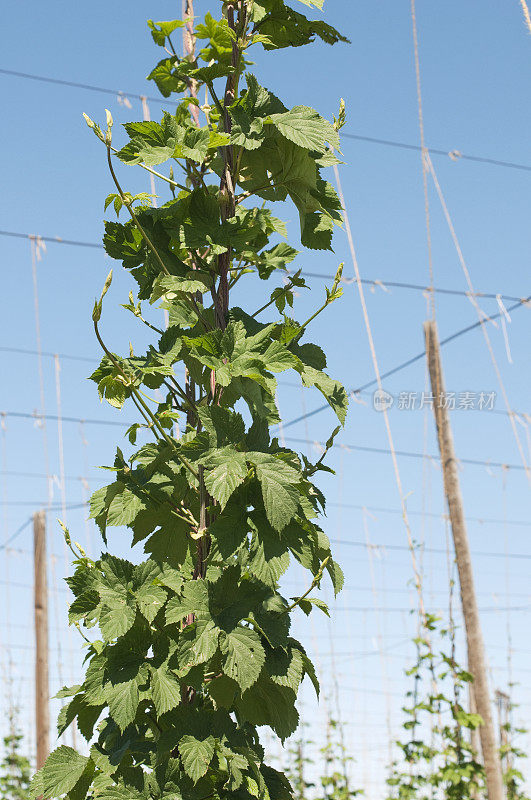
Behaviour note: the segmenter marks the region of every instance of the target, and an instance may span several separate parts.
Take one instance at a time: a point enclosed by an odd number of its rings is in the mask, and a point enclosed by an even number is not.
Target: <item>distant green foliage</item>
[[[8,719],[10,732],[3,738],[3,750],[0,765],[0,797],[4,800],[30,800],[29,786],[32,772],[29,759],[22,753],[23,737],[18,729],[16,712],[12,711]]]
[[[486,800],[487,795],[484,769],[477,754],[472,747],[470,733],[482,725],[481,717],[466,710],[469,686],[473,683],[473,676],[456,662],[453,623],[448,630],[439,626],[435,617],[428,616],[423,636],[415,639],[417,650],[417,663],[406,673],[414,680],[414,689],[408,693],[409,703],[404,710],[408,718],[403,726],[407,736],[397,743],[402,756],[392,767],[391,774],[387,782],[390,788],[389,800],[410,800],[432,800],[435,796],[451,800]],[[529,800],[523,788],[524,779],[518,763],[527,755],[517,746],[518,737],[528,731],[515,728],[509,721],[504,727],[507,744],[499,748],[504,780],[507,787],[507,800]],[[444,648],[438,651],[434,645]]]
[[[319,689],[315,670],[301,643],[290,636],[291,614],[328,608],[310,595],[327,574],[337,594],[344,579],[319,522],[326,500],[312,478],[326,468],[321,457],[315,464],[280,444],[271,429],[281,421],[276,403],[277,375],[292,369],[303,385],[323,393],[342,426],[349,401],[343,386],[327,374],[322,348],[305,340],[311,321],[340,297],[340,270],[315,313],[301,323],[284,313],[295,306],[295,289],[305,288],[300,273],[287,274],[299,251],[280,240],[287,234],[280,203],[289,200],[299,216],[297,235],[304,247],[330,251],[334,225],[341,222],[340,201],[322,171],[336,163],[344,107],[333,124],[305,105],[289,109],[248,70],[253,46],[268,50],[310,44],[316,37],[330,44],[345,40],[330,24],[311,21],[279,0],[233,0],[219,3],[220,16],[194,20],[197,50],[181,59],[170,38],[183,24],[178,20],[148,23],[155,44],[165,50],[149,77],[170,102],[161,120],[126,123],[126,141],[114,148],[111,113],[102,128],[87,117],[87,123],[105,147],[114,188],[104,204],[109,213],[127,211],[131,220],[105,222],[104,249],[130,272],[138,287],[124,307],[153,339],[144,353],[115,354],[100,331],[104,297],[112,284],[110,274],[93,311],[94,330],[105,356],[92,376],[101,398],[120,410],[127,402],[139,415],[127,434],[133,452],[116,451],[113,481],[93,494],[89,509],[105,540],[109,526],[127,526],[134,546],[141,543],[147,560],[137,564],[106,552],[94,562],[64,532],[75,557],[69,620],[81,630],[99,628],[99,635],[86,646],[86,673],[82,683],[59,693],[66,701],[58,721],[59,735],[75,723],[90,745],[87,756],[59,746],[33,781],[33,795],[104,800],[209,800],[215,798],[289,800],[292,788],[284,775],[266,764],[256,726],[269,726],[283,741],[297,729],[296,697],[305,675]],[[153,170],[169,188],[169,199],[155,208],[144,193],[134,195],[123,189],[115,170],[121,163]],[[248,310],[230,304],[230,290],[253,274],[255,296],[261,280],[283,278]],[[308,589],[301,597],[285,599],[278,584],[292,561],[309,572]],[[153,308],[167,311],[168,327],[160,328]],[[321,8],[323,0],[304,0],[305,5]]]
[[[349,776],[349,765],[354,761],[343,740],[343,728],[341,723],[333,719],[328,720],[327,740],[320,752],[322,757],[320,775],[320,781],[322,790],[319,795],[326,800],[349,800],[362,794],[361,790],[353,788]]]
[[[315,753],[314,742],[304,737],[309,725],[303,725],[299,736],[289,745],[287,774],[294,791],[294,800],[348,800],[362,795],[363,791],[352,788],[349,776],[349,766],[353,759],[343,741],[343,731],[342,724],[333,719],[328,720],[326,742],[313,758],[309,753]]]
[[[305,729],[308,727],[303,723],[300,727],[298,737],[288,745],[287,751],[288,763],[287,762],[286,775],[289,780],[293,790],[293,800],[307,800],[312,794],[310,790],[316,785],[308,778],[308,768],[312,766],[313,762],[308,753],[308,747],[314,743],[305,737]]]
[[[470,732],[481,724],[482,718],[465,710],[466,699],[465,692],[474,678],[456,662],[452,645],[450,654],[435,650],[433,640],[437,642],[440,634],[444,643],[452,642],[453,633],[439,628],[436,617],[428,615],[422,634],[414,640],[417,648],[417,662],[406,674],[413,679],[414,687],[408,694],[409,703],[404,709],[408,718],[404,724],[405,738],[397,743],[402,757],[394,764],[387,782],[390,788],[389,800],[410,800],[430,800],[434,797],[443,797],[449,800],[477,800],[486,796],[484,771],[470,745]]]
[[[504,726],[504,731],[507,744],[502,746],[500,750],[504,772],[504,782],[506,786],[507,796],[507,800],[530,800],[529,795],[524,790],[523,785],[525,781],[523,774],[519,766],[520,762],[528,757],[526,753],[518,746],[518,740],[524,735],[528,733],[527,729],[523,727],[515,727],[510,720]],[[511,716],[515,705],[510,708]]]

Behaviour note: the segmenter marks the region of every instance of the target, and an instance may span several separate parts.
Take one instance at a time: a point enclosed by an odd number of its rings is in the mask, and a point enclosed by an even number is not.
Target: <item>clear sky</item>
[[[353,450],[348,447],[388,448],[382,415],[374,411],[370,392],[352,405],[347,426],[331,459],[339,474],[323,482],[330,504],[326,527],[346,572],[347,588],[337,602],[331,625],[300,623],[300,632],[318,659],[326,691],[332,691],[331,652],[335,652],[342,718],[348,725],[348,744],[356,758],[355,781],[366,784],[368,797],[378,797],[388,751],[388,713],[393,735],[398,734],[409,635],[414,631],[414,619],[404,610],[414,605],[408,552],[381,547],[368,554],[363,542],[401,546],[407,543],[389,454]],[[458,456],[513,465],[507,469],[464,464],[461,474],[493,688],[507,688],[507,625],[513,639],[514,701],[522,704],[516,719],[531,719],[529,488],[505,409],[499,383],[481,332],[476,329],[447,345],[442,354],[447,388],[460,392],[497,392],[495,412],[456,410],[452,415]],[[531,43],[517,0],[447,0],[443,3],[417,0],[425,132],[429,147],[531,166],[529,83]],[[110,107],[116,122],[142,118],[139,100],[131,98],[131,110],[118,97],[0,74],[3,107],[0,229],[97,243],[101,240],[103,200],[112,189],[102,148],[83,123],[82,111],[99,120]],[[257,55],[256,74],[288,104],[309,104],[331,117],[344,97],[349,115],[345,133],[418,144],[419,136],[409,0],[327,0],[325,17],[349,36],[353,44]],[[427,285],[428,265],[420,153],[344,137],[341,176],[362,276],[384,283],[365,291],[379,362],[384,371],[422,351],[426,298],[420,291],[384,287],[387,280]],[[9,3],[3,10],[0,68],[137,93],[156,94],[156,87],[144,80],[158,56],[144,21],[179,16],[179,1],[63,3]],[[531,294],[529,278],[531,172],[433,154],[433,162],[476,290],[520,297]],[[87,362],[60,357],[61,406],[64,417],[119,421],[117,412],[99,404],[94,385],[85,380],[99,354],[91,329],[91,307],[111,264],[101,250],[50,243],[37,266],[42,347],[45,351],[86,358]],[[0,411],[30,413],[41,407],[37,358],[8,348],[36,349],[35,317],[29,241],[1,236],[2,307]],[[6,611],[0,630],[2,669],[7,670],[9,651],[14,659],[14,684],[26,730],[31,733],[32,657],[30,527],[16,538],[13,552],[0,551],[0,591]],[[47,497],[43,431],[33,419],[3,416],[2,542],[12,535]],[[427,605],[445,612],[448,586],[440,468],[435,460],[400,456],[399,463],[415,538],[436,551],[424,555]],[[329,371],[353,389],[374,378],[357,289],[350,284],[341,301],[316,321],[313,336],[329,354]],[[81,504],[87,491],[81,475],[96,489],[101,477],[95,467],[111,461],[120,428],[63,421],[67,504]],[[530,313],[526,307],[515,310],[504,328],[488,325],[492,346],[512,409],[529,413]],[[77,676],[76,635],[65,633],[65,594],[59,582],[67,569],[54,513],[49,514],[52,592],[51,625],[53,689]],[[432,183],[429,194],[435,285],[465,291],[464,276]],[[397,400],[389,414],[398,450],[437,454],[430,412],[400,409]],[[128,314],[115,308],[126,299],[131,281],[118,270],[102,326],[114,350],[125,351],[135,332]],[[438,294],[437,311],[441,339],[477,321],[477,312],[466,297]],[[332,274],[343,259],[347,278],[353,275],[345,234],[337,231],[334,252],[301,254],[298,265],[309,272]],[[298,446],[313,454],[335,424],[327,410],[285,430],[286,438],[309,439]],[[286,422],[322,404],[318,395],[304,394],[285,376],[278,399]],[[423,393],[426,377],[422,359],[383,383],[390,393]],[[94,550],[99,544],[80,509],[69,509],[67,518],[76,536]],[[58,414],[53,358],[43,358],[45,411]],[[47,421],[49,473],[60,475],[57,422]],[[311,279],[313,294],[299,297],[297,311],[301,319],[321,298],[323,280]],[[322,721],[308,692],[302,710],[317,740]],[[126,188],[144,190],[148,186],[145,172],[123,169],[121,173]],[[531,460],[529,432],[524,419],[516,423],[526,460]],[[295,244],[298,225],[292,208],[283,211]],[[257,305],[259,287],[255,286],[237,302]],[[500,311],[496,300],[480,301],[486,314]],[[126,538],[118,531],[112,545],[125,552]],[[60,483],[53,482],[53,503],[61,503]],[[220,5],[197,0],[197,13]],[[153,119],[165,104],[150,103]]]

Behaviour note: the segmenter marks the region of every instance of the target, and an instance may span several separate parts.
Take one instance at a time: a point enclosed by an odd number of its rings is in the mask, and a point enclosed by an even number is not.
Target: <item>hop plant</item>
[[[313,478],[323,468],[326,451],[316,463],[279,444],[272,428],[281,422],[276,403],[276,375],[292,369],[304,385],[321,391],[339,420],[325,451],[345,421],[348,399],[343,386],[327,374],[323,349],[306,339],[311,322],[340,296],[340,271],[315,313],[301,323],[285,313],[296,305],[294,290],[305,286],[299,272],[288,271],[300,253],[284,240],[288,227],[267,204],[291,202],[299,213],[298,237],[304,248],[330,250],[334,225],[341,222],[341,203],[322,173],[338,162],[339,128],[346,116],[342,105],[335,125],[307,106],[288,107],[249,70],[253,48],[274,51],[311,44],[317,38],[331,45],[346,39],[324,20],[313,21],[280,0],[231,0],[219,3],[220,16],[194,20],[187,56],[178,57],[171,37],[184,21],[148,22],[153,40],[164,54],[149,75],[164,97],[176,99],[176,107],[159,121],[126,123],[127,140],[115,148],[116,129],[108,111],[104,127],[85,118],[105,151],[113,186],[106,202],[131,219],[105,222],[105,251],[129,271],[137,286],[124,307],[153,340],[144,354],[118,355],[105,340],[103,307],[112,291],[110,274],[93,311],[94,330],[104,356],[92,376],[101,398],[117,409],[133,405],[138,418],[128,431],[128,455],[118,447],[113,467],[114,481],[95,492],[89,506],[105,542],[109,526],[126,526],[147,558],[138,564],[106,552],[94,562],[64,533],[74,555],[75,573],[67,580],[74,597],[68,616],[86,638],[86,672],[81,685],[63,688],[59,696],[66,700],[58,722],[59,735],[75,723],[89,744],[88,756],[63,746],[54,751],[32,783],[32,794],[76,800],[209,800],[215,798],[289,800],[292,791],[287,777],[267,764],[256,728],[267,725],[283,741],[297,729],[296,694],[305,675],[320,690],[313,666],[302,644],[290,635],[291,615],[327,608],[313,593],[327,575],[337,594],[344,580],[319,521],[326,501]],[[169,199],[157,208],[122,187],[122,164],[148,170],[167,185]],[[288,277],[254,308],[244,309],[230,304],[231,290],[242,281],[273,280]],[[308,589],[300,597],[284,598],[279,582],[292,561],[308,572]],[[153,305],[167,312],[168,327],[157,326]],[[321,8],[324,0],[303,0],[305,5]]]
[[[21,752],[24,739],[19,729],[16,709],[11,709],[8,720],[9,726],[9,733],[3,738],[3,755],[0,764],[0,795],[3,800],[29,800],[30,796],[29,790],[31,775],[31,768],[29,759]]]

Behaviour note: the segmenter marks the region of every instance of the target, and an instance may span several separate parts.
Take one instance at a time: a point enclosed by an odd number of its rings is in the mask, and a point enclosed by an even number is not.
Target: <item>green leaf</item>
[[[263,42],[264,49],[269,50],[274,48],[297,47],[312,43],[317,36],[324,42],[331,45],[341,42],[350,41],[333,27],[321,20],[310,20],[282,2],[271,3],[270,0],[255,0],[254,18],[260,21],[260,33],[268,38],[271,43]],[[305,5],[309,5],[314,0],[301,0]],[[321,3],[321,0],[315,0],[315,2]]]
[[[253,150],[259,148],[266,135],[264,124],[270,114],[286,112],[286,108],[276,96],[260,85],[253,74],[246,73],[247,90],[243,96],[229,109],[233,122],[231,133],[231,142],[248,150]]]
[[[180,684],[176,676],[164,665],[160,667],[151,669],[151,684],[154,704],[158,717],[176,707],[179,703],[181,699],[181,693]]]
[[[244,691],[254,684],[258,678],[265,660],[265,653],[258,634],[251,629],[238,627],[232,631],[223,633],[220,640],[221,651],[226,657],[223,669],[226,675],[234,679]]]
[[[193,624],[187,626],[180,636],[178,648],[179,668],[180,677],[184,677],[190,669],[198,665],[206,662],[215,655],[218,648],[219,629],[212,620],[199,620]]]
[[[139,703],[139,692],[137,683],[134,679],[122,683],[118,683],[114,685],[108,684],[105,689],[110,715],[122,732],[134,721]]]
[[[277,581],[287,569],[290,561],[289,550],[276,531],[272,529],[266,520],[263,518],[258,522],[249,546],[248,570],[259,580],[272,588],[276,587]]]
[[[164,604],[167,598],[165,590],[160,585],[147,582],[136,591],[136,597],[139,609],[148,622],[152,623],[157,614]]]
[[[136,517],[140,511],[147,507],[140,497],[124,486],[113,498],[108,508],[107,515],[107,524],[114,526],[129,525]]]
[[[65,687],[55,694],[54,699],[59,699],[70,698],[76,695],[81,689],[81,685],[75,685],[71,687]]]
[[[336,597],[342,589],[344,585],[344,574],[341,568],[337,562],[331,559],[327,564],[326,569],[328,571],[334,590]]]
[[[349,401],[348,396],[343,386],[340,382],[329,377],[326,373],[309,366],[305,366],[301,374],[302,379],[304,386],[315,386],[323,395],[328,403],[334,411],[342,425],[345,424]]]
[[[189,777],[196,783],[206,773],[214,755],[215,749],[215,739],[211,736],[203,740],[196,739],[194,736],[186,735],[181,738],[178,746],[184,768]]]
[[[209,527],[208,532],[215,542],[223,558],[228,559],[242,544],[247,539],[247,535],[249,531],[246,509],[242,508],[241,504],[233,498],[225,507],[223,511]]]
[[[235,72],[235,68],[231,65],[213,64],[213,65],[193,70],[190,74],[196,80],[206,83],[211,83],[218,78],[226,77]]]
[[[56,797],[71,792],[81,779],[89,763],[90,759],[79,754],[71,748],[66,746],[59,746],[48,758],[41,772],[43,793],[45,797]]]
[[[186,24],[184,20],[178,19],[170,21],[162,21],[154,22],[153,20],[149,19],[147,23],[151,30],[151,34],[153,39],[156,44],[163,47],[165,45],[166,39],[170,36],[172,32],[178,28],[182,28]]]
[[[238,686],[234,680],[225,675],[219,675],[211,680],[208,685],[208,692],[211,697],[218,708],[224,708],[229,709],[232,707],[234,699]]]
[[[322,250],[332,250],[331,246],[334,224],[331,218],[326,214],[316,212],[311,213],[301,213],[301,241],[303,245],[311,249]]]
[[[314,109],[304,106],[297,106],[284,113],[271,115],[268,121],[276,127],[282,135],[299,146],[312,151],[325,152],[327,142],[335,148],[339,148],[339,136],[332,124],[320,116]]]
[[[161,275],[156,281],[154,285],[154,290],[150,300],[153,303],[161,297],[166,301],[170,301],[184,294],[195,294],[198,292],[204,293],[208,290],[210,282],[209,276],[201,273],[187,277]]]
[[[299,366],[299,360],[285,345],[280,342],[276,341],[270,344],[263,355],[264,366],[271,372],[282,372],[291,368],[295,368]]]
[[[325,602],[319,599],[308,597],[301,599],[297,597],[292,597],[291,599],[298,602],[298,604],[302,611],[308,616],[314,606],[321,610],[325,613],[327,617],[330,617],[329,607]]]
[[[174,515],[170,515],[167,525],[156,531],[146,540],[144,547],[144,551],[151,554],[154,559],[161,564],[166,563],[174,567],[181,565],[187,556],[190,540],[188,536],[189,525]]]
[[[235,702],[241,717],[255,725],[269,725],[283,741],[289,737],[297,728],[299,716],[294,704],[295,700],[295,693],[290,688],[278,685],[268,677],[262,674],[256,683],[243,693],[241,699]]]
[[[169,97],[172,92],[183,92],[187,85],[187,81],[180,75],[176,69],[176,57],[170,57],[161,60],[147,77],[147,80],[153,80],[156,84],[159,90],[164,97]]]
[[[226,444],[239,445],[245,434],[245,424],[242,415],[231,410],[217,405],[213,405],[208,407],[199,407],[198,414],[204,428],[208,431],[212,446],[219,448]]]
[[[222,509],[224,508],[228,500],[237,487],[244,481],[248,471],[244,454],[239,453],[231,448],[225,448],[216,453],[215,458],[211,458],[208,462],[217,461],[221,462],[206,472],[204,478],[206,487],[209,493],[219,502]]]
[[[174,597],[168,602],[166,610],[166,624],[174,624],[179,623],[187,616],[191,614],[209,614],[209,606],[208,583],[203,579],[187,581],[181,596]]]
[[[269,277],[274,270],[285,270],[287,264],[291,263],[298,255],[298,251],[286,243],[279,243],[272,248],[261,252],[257,254],[251,251],[245,251],[245,257],[248,262],[257,266],[260,277],[264,279]]]
[[[261,486],[266,515],[272,527],[279,531],[283,530],[296,513],[299,501],[299,493],[294,485],[300,478],[300,474],[294,469],[281,460],[271,455],[254,453],[248,455],[248,459],[255,464],[256,474]]]
[[[42,796],[44,791],[43,774],[43,770],[42,768],[33,775],[28,790],[29,797],[33,800],[33,798],[40,797]]]
[[[267,670],[272,681],[278,685],[291,688],[296,695],[304,674],[303,651],[297,646],[290,645],[289,649],[281,648],[276,648],[268,653],[267,662]],[[291,640],[294,644],[296,640]]]
[[[103,636],[106,641],[111,641],[124,635],[132,626],[135,620],[136,612],[132,606],[124,604],[122,608],[115,607],[110,609],[104,609],[101,614],[99,622],[101,631]]]
[[[305,653],[303,653],[303,662],[305,674],[309,677],[312,683],[317,696],[319,698],[320,690],[320,686],[313,663]]]

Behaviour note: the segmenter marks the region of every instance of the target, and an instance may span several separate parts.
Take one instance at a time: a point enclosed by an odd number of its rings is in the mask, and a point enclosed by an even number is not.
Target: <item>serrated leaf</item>
[[[90,759],[79,754],[71,748],[66,746],[61,746],[48,757],[42,770],[40,779],[44,796],[48,798],[55,797],[71,792],[81,779]]]
[[[296,695],[304,674],[303,653],[297,646],[290,646],[287,650],[284,648],[278,648],[268,653],[267,662],[267,669],[272,681],[278,685],[291,688]]]
[[[343,571],[337,562],[332,559],[330,559],[327,564],[326,568],[329,574],[334,590],[336,597],[342,589],[344,585],[344,575]]]
[[[150,302],[153,303],[162,296],[167,300],[171,300],[177,298],[181,293],[190,294],[203,293],[208,291],[209,283],[208,275],[203,277],[200,273],[198,276],[188,277],[171,276],[162,275],[156,280]]]
[[[334,227],[334,221],[326,214],[318,212],[312,212],[310,213],[301,213],[301,242],[306,247],[317,250],[332,250],[331,245]]]
[[[291,368],[296,368],[299,362],[298,358],[281,342],[275,341],[270,344],[263,355],[264,364],[266,369],[272,372],[281,372]]]
[[[164,604],[167,598],[167,594],[161,586],[153,584],[146,584],[136,591],[136,597],[139,609],[148,622],[152,623],[158,612]]]
[[[212,469],[205,472],[204,480],[206,488],[213,498],[219,502],[222,509],[224,508],[228,500],[237,487],[243,482],[247,474],[247,467],[244,454],[235,451],[228,448],[222,452],[216,454],[216,459],[222,461]]]
[[[238,686],[234,680],[225,675],[220,675],[209,681],[207,690],[209,694],[218,708],[223,708],[230,709],[232,705]]]
[[[179,673],[183,678],[190,669],[198,665],[206,662],[215,655],[218,648],[219,629],[212,620],[197,620],[194,624],[188,625],[179,637],[178,653],[179,667]]]
[[[208,586],[206,581],[202,579],[190,580],[186,582],[181,596],[174,597],[169,600],[166,610],[166,624],[173,624],[181,622],[185,617],[191,614],[199,614],[203,616],[209,612],[209,603]]]
[[[69,698],[74,696],[81,690],[82,686],[80,685],[75,685],[71,687],[63,687],[54,697],[54,699],[60,699]]]
[[[244,691],[254,684],[258,678],[265,660],[265,653],[258,634],[251,629],[238,627],[231,631],[224,633],[220,640],[220,647],[222,652],[226,657],[223,669],[226,675],[234,679]]]
[[[134,721],[139,702],[139,692],[137,683],[135,679],[114,685],[108,684],[105,688],[110,715],[122,732]]]
[[[323,395],[328,403],[334,411],[342,425],[345,424],[349,401],[346,391],[341,383],[329,377],[326,373],[309,366],[305,366],[301,375],[304,386],[315,386]]]
[[[164,665],[160,667],[151,669],[151,683],[153,700],[158,717],[173,709],[179,704],[181,697],[181,691],[179,682],[176,676]]]
[[[290,560],[289,550],[286,545],[279,537],[278,533],[271,528],[264,518],[262,523],[258,522],[249,546],[248,570],[260,581],[273,588],[275,587],[280,576],[287,570]]]
[[[319,599],[308,597],[301,599],[297,597],[291,597],[292,600],[297,602],[302,611],[308,616],[310,614],[313,607],[317,607],[326,614],[326,616],[330,617],[329,607],[325,602]]]
[[[272,527],[281,532],[291,520],[297,511],[299,500],[299,491],[292,485],[299,480],[300,476],[297,471],[278,458],[267,454],[248,454],[248,459],[255,464],[256,474],[260,483],[267,517]]]
[[[136,614],[134,607],[125,604],[120,608],[115,607],[111,608],[104,608],[100,615],[99,623],[102,634],[106,641],[110,641],[122,636],[131,628],[135,620]]]
[[[191,779],[196,783],[206,773],[214,755],[215,749],[215,738],[211,736],[201,741],[190,735],[186,735],[180,739],[178,747],[184,769]]]
[[[43,768],[34,774],[29,785],[28,790],[29,797],[33,800],[33,798],[41,797],[44,791],[43,774]]]
[[[339,150],[339,136],[332,124],[320,116],[314,109],[304,106],[297,106],[284,113],[271,115],[268,121],[276,127],[282,135],[297,145],[311,151],[325,152],[327,142],[335,148]]]
[[[319,681],[316,674],[315,668],[312,662],[306,654],[307,653],[303,653],[302,655],[305,674],[309,677],[312,683],[317,696],[319,698],[320,690],[320,686]]]
[[[189,525],[178,518],[174,516],[171,521],[171,525],[167,525],[153,533],[146,541],[144,545],[144,551],[151,554],[154,559],[161,564],[166,563],[173,567],[178,567],[183,563],[188,553],[189,541],[188,533]]]
[[[241,699],[236,701],[236,706],[242,717],[255,725],[269,725],[283,741],[289,737],[297,728],[299,716],[294,704],[296,698],[295,694],[290,688],[278,685],[262,673],[258,681],[246,691],[242,695]]]
[[[144,502],[134,493],[125,486],[121,491],[114,496],[108,508],[107,517],[107,525],[117,526],[127,525],[134,521],[139,512],[146,507]]]
[[[153,39],[156,44],[162,47],[165,45],[166,38],[170,36],[175,29],[184,27],[186,21],[178,19],[169,21],[160,21],[154,22],[153,20],[149,19],[147,23],[151,30],[151,34]]]

